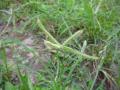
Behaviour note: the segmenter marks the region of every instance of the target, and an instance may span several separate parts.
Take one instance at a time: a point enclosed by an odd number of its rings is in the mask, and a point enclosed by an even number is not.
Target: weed
[[[0,89],[5,90],[66,90],[119,90],[120,77],[119,73],[119,63],[120,65],[119,58],[120,48],[119,46],[120,42],[119,37],[120,39],[119,21],[120,23],[119,12],[119,4],[120,4],[119,0],[108,0],[110,1],[104,0],[21,0],[23,1],[17,0],[0,0],[0,18],[1,16],[0,25],[0,83]],[[42,51],[38,51],[44,48],[39,48],[41,42],[39,38],[35,38],[34,42],[28,41],[34,43],[29,46],[25,43],[26,35],[30,34],[30,36],[28,37],[41,36],[40,39],[45,39],[42,42],[45,50],[51,54],[49,56],[50,58],[46,60],[42,60]],[[34,65],[41,63],[37,65],[42,67],[34,70]],[[31,77],[34,73],[36,81],[34,83]],[[15,76],[12,81],[12,74],[16,74],[16,78]],[[18,81],[14,84],[13,84],[16,79]],[[6,51],[10,48],[10,52]]]

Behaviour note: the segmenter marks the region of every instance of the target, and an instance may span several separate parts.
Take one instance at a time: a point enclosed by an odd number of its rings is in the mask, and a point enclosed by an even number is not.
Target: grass
[[[3,90],[119,90],[120,78],[120,64],[119,60],[120,48],[119,46],[120,42],[119,37],[120,39],[119,21],[120,23],[119,12],[119,8],[120,2],[116,0],[55,0],[24,0],[20,1],[14,0],[0,0],[0,15],[1,19],[0,22],[3,27],[0,31],[1,31],[0,36],[0,89]],[[31,33],[35,36],[41,36],[40,39],[44,39],[45,49],[52,55],[47,62],[41,60],[41,56],[37,50],[39,50],[35,47],[41,46],[34,42],[34,47],[26,45],[25,41],[18,38],[22,33],[22,36]],[[32,66],[23,63],[28,60],[30,64],[33,61],[42,63],[42,68],[38,70],[34,70]],[[26,56],[22,55],[24,53],[31,53],[34,55],[31,62]],[[11,49],[12,57],[13,58],[9,58],[7,48]],[[33,73],[35,76],[36,82],[31,79]],[[16,77],[11,78],[13,74],[16,74]],[[39,38],[34,38],[40,43]],[[11,31],[8,29],[12,29]],[[13,37],[10,36],[13,35]]]

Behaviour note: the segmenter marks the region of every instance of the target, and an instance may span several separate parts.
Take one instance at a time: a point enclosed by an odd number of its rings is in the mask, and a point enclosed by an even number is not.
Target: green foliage
[[[0,35],[0,89],[8,90],[95,90],[101,90],[105,89],[106,85],[105,78],[109,81],[113,82],[116,88],[120,82],[120,74],[117,78],[112,74],[116,70],[110,70],[113,63],[120,66],[119,58],[120,50],[119,44],[120,40],[120,33],[119,26],[120,28],[119,7],[120,3],[119,0],[0,0],[0,10],[2,18],[0,22],[7,23],[5,27]],[[35,32],[39,35],[44,34],[46,38],[45,38],[44,42],[52,54],[51,59],[46,63],[44,63],[40,60],[43,66],[43,68],[36,73],[38,81],[37,83],[33,84],[30,76],[30,72],[28,70],[24,75],[21,71],[21,65],[23,69],[25,67],[19,63],[15,63],[15,69],[10,68],[7,55],[7,51],[6,49],[11,47],[14,48],[13,52],[18,50],[17,46],[21,46],[23,51],[32,53],[35,57],[36,53],[34,49],[29,47],[22,42],[18,39],[9,38],[9,34],[7,38],[5,38],[6,33],[9,26],[12,26],[13,31],[9,33],[14,33],[12,32],[20,33]],[[14,71],[18,75],[19,83],[14,86],[10,80],[11,76],[7,75]],[[13,61],[17,62],[20,59],[25,60],[21,56],[17,57],[17,51],[14,55],[16,57]],[[21,24],[20,28],[17,27],[17,24]],[[116,71],[120,73],[117,69]],[[102,72],[102,75],[99,73]]]
[[[0,0],[0,9],[5,9],[9,7],[11,0]]]

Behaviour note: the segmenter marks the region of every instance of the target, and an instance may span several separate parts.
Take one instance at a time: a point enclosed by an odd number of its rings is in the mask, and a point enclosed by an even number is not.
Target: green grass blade
[[[4,67],[8,73],[8,68],[7,61],[7,57],[5,48],[1,48],[0,51],[0,55],[3,62]]]
[[[28,79],[28,82],[29,90],[34,90],[33,84],[32,83],[30,79],[30,77],[31,76],[27,75]]]

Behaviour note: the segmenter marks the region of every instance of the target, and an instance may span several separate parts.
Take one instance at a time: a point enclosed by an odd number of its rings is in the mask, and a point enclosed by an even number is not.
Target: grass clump
[[[0,3],[0,10],[1,14],[0,29],[1,32],[0,37],[0,83],[0,89],[5,90],[11,89],[12,90],[118,90],[120,89],[119,84],[120,84],[119,65],[120,64],[119,59],[120,48],[119,46],[120,42],[119,37],[120,39],[119,21],[120,23],[119,12],[119,1],[115,0],[62,0],[15,0],[5,0],[7,1],[1,0]],[[43,50],[48,51],[50,55],[44,56],[45,60],[42,60],[42,55],[47,55],[41,51]],[[31,37],[35,40],[32,43]],[[41,66],[38,70],[35,68]],[[40,45],[44,45],[41,49]],[[36,65],[34,70],[34,64]],[[10,48],[10,53],[8,52]],[[50,57],[46,59],[45,57]]]

